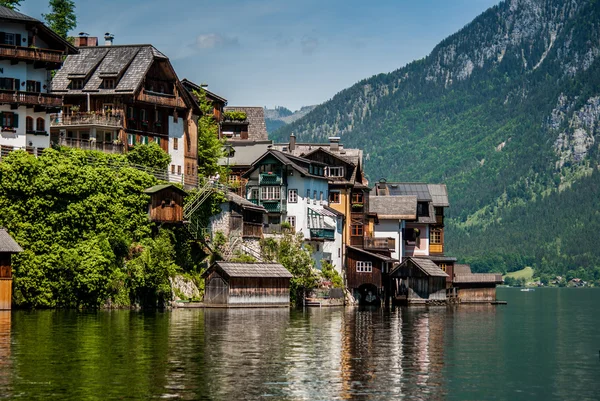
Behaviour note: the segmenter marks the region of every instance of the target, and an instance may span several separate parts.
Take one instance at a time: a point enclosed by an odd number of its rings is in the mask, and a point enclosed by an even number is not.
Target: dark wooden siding
[[[0,310],[10,310],[12,302],[12,283],[11,258],[11,254],[0,254]]]
[[[231,278],[228,304],[245,305],[288,305],[290,301],[289,286],[291,281],[287,278],[250,278],[245,277],[241,278]]]
[[[150,221],[163,222],[178,223],[183,221],[183,195],[180,193],[173,190],[166,189],[151,195],[151,201],[149,213]]]
[[[11,255],[9,254],[0,254],[0,278],[12,278],[11,261]]]
[[[225,280],[216,272],[213,271],[206,279],[204,301],[206,304],[221,305],[225,305],[228,303],[229,293],[229,286]]]
[[[495,285],[494,287],[466,288],[458,288],[458,296],[461,302],[466,303],[490,302],[496,300],[496,290]]]
[[[346,273],[347,279],[347,284],[348,288],[358,288],[364,284],[373,284],[378,288],[382,288],[382,266],[383,262],[379,259],[364,254],[349,248],[347,250],[347,269]],[[371,273],[357,272],[356,269],[356,261],[371,261],[373,268]]]

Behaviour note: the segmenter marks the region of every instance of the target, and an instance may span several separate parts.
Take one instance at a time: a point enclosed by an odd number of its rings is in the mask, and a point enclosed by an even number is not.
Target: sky
[[[225,2],[197,0],[75,0],[78,25],[70,34],[84,32],[97,37],[102,44],[105,31],[115,35],[114,44],[152,44],[169,57],[180,79],[186,78],[196,83],[206,83],[211,91],[227,99],[229,105],[248,106],[284,106],[294,111],[305,105],[319,104],[333,97],[337,92],[373,75],[392,71],[429,54],[438,42],[460,29],[499,0],[257,0],[250,1],[230,0]],[[37,19],[48,10],[48,0],[23,0],[20,11]]]

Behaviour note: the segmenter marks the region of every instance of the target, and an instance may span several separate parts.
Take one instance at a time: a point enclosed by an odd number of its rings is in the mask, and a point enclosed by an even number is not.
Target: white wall
[[[342,235],[343,225],[343,221],[342,217],[334,218],[330,217],[326,217],[325,221],[328,225],[335,226],[336,228],[334,237],[334,241],[325,241],[323,246],[324,252],[331,254],[331,260],[337,272],[342,276],[342,271],[343,263],[342,254],[343,240]]]
[[[26,117],[31,116],[34,120],[34,130],[36,126],[36,121],[39,116],[45,119],[45,130],[49,135],[50,129],[50,115],[43,112],[34,112],[32,108],[28,108],[25,106],[21,106],[13,111],[9,105],[3,103],[0,107],[0,112],[12,112],[18,115],[18,126],[16,129],[16,133],[4,132],[0,132],[0,145],[19,147],[33,146],[36,147],[46,148],[50,146],[50,136],[34,135],[26,135]]]
[[[397,219],[393,220],[386,220],[379,218],[379,224],[374,224],[374,237],[379,238],[394,238],[396,246],[394,252],[392,252],[391,257],[400,260],[401,254],[402,256],[401,241],[402,237],[401,232],[401,221]]]
[[[171,157],[171,165],[176,165],[175,170],[177,173],[177,166],[181,166],[182,174],[186,174],[185,164],[184,149],[184,131],[185,119],[181,118],[177,119],[178,123],[174,122],[171,116],[168,118],[169,150],[168,152]],[[178,148],[176,151],[174,148],[174,138],[177,138],[178,144]],[[171,167],[169,167],[169,171],[171,171]]]
[[[328,205],[328,199],[327,195],[328,187],[328,180],[303,177],[299,176],[298,172],[294,171],[294,176],[288,176],[288,184],[286,192],[286,200],[288,195],[288,191],[292,189],[296,189],[298,193],[298,203],[287,203],[287,212],[283,220],[288,216],[292,216],[296,217],[296,231],[302,231],[305,239],[310,239],[310,232],[308,228],[308,205]],[[313,199],[313,190],[316,190],[318,201]],[[306,190],[310,188],[310,199],[306,198]],[[323,192],[323,201],[320,201],[320,192]]]

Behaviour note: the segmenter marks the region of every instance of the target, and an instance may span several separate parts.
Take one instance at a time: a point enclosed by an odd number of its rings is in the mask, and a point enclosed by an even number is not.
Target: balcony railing
[[[58,96],[44,93],[26,92],[7,90],[0,90],[0,103],[11,103],[37,106],[35,105],[54,107],[62,107],[62,98]]]
[[[364,249],[385,250],[396,250],[396,243],[394,238],[383,238],[365,237],[364,240]]]
[[[7,58],[23,60],[38,61],[57,63],[62,63],[63,52],[54,50],[28,47],[21,47],[2,44],[0,46],[0,58]]]
[[[85,139],[61,138],[59,142],[59,145],[68,147],[81,149],[86,150],[96,150],[101,151],[107,153],[123,153],[125,148],[123,144],[115,143],[97,142],[93,140]]]
[[[433,254],[433,253],[437,254],[441,254],[444,252],[444,248],[443,244],[430,244],[429,247],[429,252]]]
[[[89,126],[93,125],[118,128],[122,127],[122,118],[119,116],[111,116],[99,114],[85,114],[71,115],[51,114],[51,126],[59,127],[72,126]]]
[[[242,236],[245,237],[253,237],[258,238],[262,237],[263,229],[263,225],[259,223],[252,223],[244,222],[243,225],[243,231]]]
[[[259,203],[268,211],[266,212],[274,213],[278,213],[282,212],[281,202],[277,200],[263,200]]]
[[[138,101],[165,106],[184,108],[186,107],[185,102],[180,98],[175,95],[156,93],[158,92],[151,92],[143,89],[138,96]]]
[[[281,185],[282,183],[282,177],[279,175],[275,173],[261,173],[259,177],[259,185]]]
[[[311,228],[310,231],[310,235],[311,239],[319,239],[330,240],[334,240],[335,233],[335,229],[323,228],[316,228],[318,229]]]

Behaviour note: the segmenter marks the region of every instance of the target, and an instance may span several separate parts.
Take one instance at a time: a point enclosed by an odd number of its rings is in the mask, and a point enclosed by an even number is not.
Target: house
[[[263,206],[257,205],[238,195],[231,192],[226,193],[227,201],[220,204],[221,213],[210,217],[209,221],[210,231],[213,234],[220,231],[228,238],[240,237],[246,242],[255,242],[263,237],[263,225],[264,217],[267,212]],[[253,249],[259,253],[259,247],[258,243],[253,243]]]
[[[204,91],[205,97],[210,103],[212,105],[212,109],[211,113],[215,119],[219,124],[219,138],[221,138],[221,123],[223,116],[224,109],[227,104],[227,99],[224,98],[207,89],[207,85],[203,84],[199,85],[185,78],[181,82],[184,87],[196,102],[198,101],[195,92],[199,92]]]
[[[24,251],[9,234],[4,228],[0,228],[0,310],[10,310],[12,303],[12,278],[11,255],[22,252]]]
[[[391,256],[396,259],[400,260],[404,254],[404,242],[403,233],[406,228],[406,221],[412,221],[416,220],[417,206],[417,197],[413,195],[395,196],[383,195],[381,196],[371,196],[369,203],[369,211],[377,215],[377,222],[373,228],[373,240],[380,241],[379,248],[393,249]]]
[[[290,303],[290,281],[292,274],[279,263],[248,263],[216,262],[207,269],[203,276],[205,280],[205,287],[204,304],[209,307],[288,307]]]
[[[171,156],[169,181],[180,181],[189,187],[197,185],[197,117],[201,114],[197,105],[179,80],[167,56],[151,45],[112,45],[112,35],[107,35],[105,46],[95,46],[96,40],[80,35],[74,42],[79,45],[78,52],[67,57],[62,68],[57,72],[51,83],[51,93],[63,97],[62,113],[53,116],[51,124],[51,141],[65,146],[119,153],[124,152],[138,144],[156,143]]]
[[[462,303],[484,303],[491,302],[496,300],[496,285],[503,283],[502,274],[486,273],[472,273],[469,265],[461,264],[455,264],[454,269],[453,286],[457,291],[458,300]]]
[[[325,164],[273,150],[268,150],[252,164],[251,168],[243,174],[242,178],[247,179],[246,196],[251,202],[264,207],[267,212],[265,224],[265,234],[279,234],[281,230],[281,224],[285,222],[289,224],[295,232],[301,232],[304,237],[305,243],[310,245],[314,252],[313,256],[319,269],[322,260],[330,260],[341,272],[341,249],[333,249],[334,245],[329,244],[330,241],[339,244],[341,248],[342,217],[323,207],[328,206],[328,179],[325,175]]]
[[[229,171],[228,182],[230,190],[241,196],[246,196],[246,189],[247,179],[243,178],[242,175],[252,167],[252,163],[256,160],[271,148],[272,142],[268,140],[264,141],[237,141],[231,140],[226,143],[224,147],[224,156],[217,162],[222,166],[227,167]]]
[[[390,294],[396,302],[411,304],[433,304],[446,302],[446,283],[448,275],[431,260],[420,258],[408,257],[390,273],[391,289]]]
[[[175,185],[169,184],[163,184],[151,187],[144,190],[143,193],[150,195],[150,200],[148,212],[150,221],[161,223],[183,223],[183,205],[186,192]]]
[[[267,133],[263,107],[254,107],[228,106],[224,108],[221,123],[221,137],[228,141],[233,140],[265,141],[269,139]]]
[[[48,93],[52,70],[58,70],[62,64],[64,56],[77,54],[77,49],[38,20],[0,5],[0,147],[3,153],[18,148],[37,154],[50,145],[50,114],[59,111],[62,106],[62,99],[60,95]]]
[[[356,301],[360,304],[380,304],[381,300],[385,298],[385,294],[388,281],[387,276],[398,260],[381,253],[370,252],[360,247],[346,246],[346,285]]]

